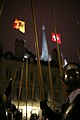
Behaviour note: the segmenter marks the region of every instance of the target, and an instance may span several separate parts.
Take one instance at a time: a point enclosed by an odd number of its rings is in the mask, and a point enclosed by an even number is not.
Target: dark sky
[[[34,0],[34,4],[35,12],[36,22],[38,37],[40,53],[41,53],[42,43],[42,23],[46,24],[45,25],[46,36],[50,53],[51,53],[52,49],[56,47],[56,43],[52,42],[51,39],[51,33],[54,32],[53,22],[52,18],[51,9],[51,1],[54,8],[53,12],[55,13],[55,20],[57,33],[59,33],[60,34],[62,43],[60,47],[60,50],[63,54],[64,58],[68,60],[68,61],[72,60],[73,61],[78,61],[78,56],[76,51],[76,47],[80,55],[80,4],[79,0]],[[14,54],[15,45],[14,43],[17,37],[18,38],[24,40],[26,40],[26,47],[27,47],[29,51],[33,52],[35,54],[34,34],[33,20],[32,18],[31,5],[30,1],[32,0],[4,0],[4,4],[2,14],[0,17],[0,44],[4,45],[3,46],[4,52],[9,51],[13,52]],[[13,29],[13,23],[15,18],[17,18],[26,22],[26,33],[24,34],[17,30]]]

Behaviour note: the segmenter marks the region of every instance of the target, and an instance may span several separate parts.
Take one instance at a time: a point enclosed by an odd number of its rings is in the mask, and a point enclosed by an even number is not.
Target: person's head
[[[80,87],[80,65],[79,64],[74,62],[72,62],[68,63],[68,64],[64,66],[63,71],[63,81],[64,83],[67,87],[65,89],[66,92],[71,92],[75,89]]]
[[[41,102],[40,100],[40,109],[42,109],[42,110],[47,107],[47,103],[46,100],[42,100]]]

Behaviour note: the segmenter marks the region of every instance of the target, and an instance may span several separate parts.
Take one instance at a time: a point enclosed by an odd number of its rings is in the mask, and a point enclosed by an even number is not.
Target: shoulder
[[[80,105],[80,94],[78,94],[73,101],[76,105]]]

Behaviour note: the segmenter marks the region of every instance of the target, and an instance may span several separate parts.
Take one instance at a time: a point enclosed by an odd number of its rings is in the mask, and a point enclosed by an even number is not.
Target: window
[[[34,74],[31,70],[30,75],[30,82],[33,82],[34,76]]]
[[[56,78],[55,73],[53,76],[52,74],[53,84],[57,85],[55,84],[57,84],[56,81],[57,83]]]
[[[20,80],[21,78],[21,70],[18,70],[16,74],[16,79]]]
[[[47,83],[47,75],[45,74],[43,74],[43,83]]]

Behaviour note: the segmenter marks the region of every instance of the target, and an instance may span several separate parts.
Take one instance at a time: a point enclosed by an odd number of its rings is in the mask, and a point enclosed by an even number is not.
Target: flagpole
[[[15,73],[13,77],[13,84],[16,77],[17,69],[16,67]]]
[[[35,46],[37,58],[38,59],[37,62],[39,68],[38,69],[39,80],[40,90],[40,99],[44,99],[44,94],[43,85],[42,74],[40,61],[40,57],[39,50],[38,37],[37,32],[36,21],[35,16],[34,5],[33,0],[31,0],[31,5],[32,15],[34,28],[35,40]]]
[[[49,76],[50,81],[51,93],[51,99],[53,104],[53,98],[54,100],[53,95],[53,89],[52,76],[51,69],[49,57],[49,51],[48,44],[47,44],[48,56],[48,64]]]
[[[53,12],[53,7],[51,3],[51,10],[52,16],[53,26],[55,33],[56,42],[57,48],[58,58],[59,66],[60,74],[62,77],[63,72],[62,74],[62,71],[61,58],[60,55],[60,49],[58,44],[57,35],[56,37],[57,32],[56,27],[55,18]],[[65,95],[63,87],[63,83],[62,82],[62,85],[63,97],[65,101]]]
[[[18,110],[19,108],[19,102],[21,93],[22,83],[23,74],[24,64],[24,60],[22,64],[22,65],[21,78],[20,83],[19,90],[18,103]]]
[[[33,106],[34,94],[34,77],[32,75],[32,108],[33,110]]]
[[[76,46],[76,50],[79,61],[80,63],[80,55],[78,50]]]
[[[54,98],[53,97],[53,89],[52,76],[50,64],[49,57],[49,50],[48,52],[48,63],[49,75],[50,81],[51,93],[51,99],[53,103]]]
[[[60,56],[60,52],[58,43],[56,34],[57,34],[56,26],[54,17],[53,10],[53,6],[51,4],[51,8],[52,16],[53,23],[55,34],[57,46],[58,58],[59,65],[61,76],[62,74],[61,63]]]
[[[28,58],[26,58],[26,120],[27,120],[27,106],[28,94]]]

